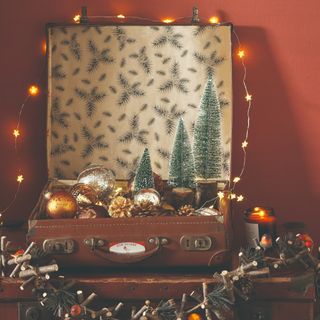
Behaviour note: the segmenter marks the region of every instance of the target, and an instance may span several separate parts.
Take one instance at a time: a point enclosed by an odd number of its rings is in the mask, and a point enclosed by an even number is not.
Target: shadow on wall
[[[249,91],[253,96],[253,101],[246,170],[242,180],[238,186],[237,193],[243,193],[247,199],[242,203],[237,203],[233,214],[235,230],[235,244],[240,245],[244,238],[243,219],[243,211],[252,206],[270,206],[274,208],[277,216],[277,227],[280,231],[282,223],[292,221],[302,221],[306,223],[308,231],[317,243],[319,237],[314,225],[310,213],[317,200],[313,197],[310,181],[306,181],[307,174],[305,172],[306,164],[302,149],[302,143],[300,139],[290,105],[291,98],[286,89],[285,80],[281,73],[281,65],[278,65],[275,58],[277,53],[272,51],[268,40],[268,36],[263,29],[254,27],[237,27],[236,30],[246,51],[247,81]],[[233,70],[234,88],[233,150],[232,172],[235,177],[240,171],[242,163],[242,156],[241,143],[244,139],[244,132],[246,124],[246,103],[244,99],[245,94],[242,84],[243,71],[239,60],[234,56],[234,66]],[[293,98],[298,92],[293,92],[290,94]],[[306,208],[309,203],[310,209]]]

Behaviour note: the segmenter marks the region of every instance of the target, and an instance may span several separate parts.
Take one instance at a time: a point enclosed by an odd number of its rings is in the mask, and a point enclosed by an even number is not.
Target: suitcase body
[[[49,24],[47,30],[48,82],[47,155],[49,180],[29,220],[28,242],[34,241],[47,252],[54,255],[61,266],[110,266],[131,265],[159,267],[186,266],[209,266],[227,263],[231,246],[230,205],[226,195],[218,205],[219,214],[212,216],[161,216],[141,218],[59,219],[49,219],[45,214],[45,192],[70,188],[81,171],[90,163],[101,164],[115,173],[117,180],[127,180],[145,147],[149,148],[152,160],[152,167],[164,180],[168,179],[169,156],[179,118],[183,116],[186,128],[191,136],[197,114],[197,110],[208,75],[214,68],[218,93],[221,98],[222,127],[221,148],[224,159],[220,182],[226,183],[230,178],[232,107],[231,25],[211,26],[177,26],[89,25],[59,25]],[[205,56],[212,57],[210,69],[200,58]]]
[[[220,216],[197,216],[181,217],[177,216],[169,217],[164,216],[143,218],[124,218],[112,219],[108,218],[88,219],[42,219],[46,202],[43,193],[37,206],[31,216],[29,222],[28,242],[34,241],[48,253],[53,254],[61,266],[124,266],[133,265],[159,267],[180,266],[209,266],[225,264],[230,260],[231,236],[229,221],[230,207],[230,202],[227,197],[220,200]],[[58,183],[58,189],[66,188],[68,185],[52,180],[44,190],[56,189]]]

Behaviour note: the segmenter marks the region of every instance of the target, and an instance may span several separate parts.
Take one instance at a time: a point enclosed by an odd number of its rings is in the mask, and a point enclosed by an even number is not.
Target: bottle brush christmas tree
[[[194,133],[194,145],[193,147],[195,163],[195,172],[197,180],[218,179],[222,177],[222,151],[221,114],[220,105],[216,88],[213,80],[211,74],[210,74],[201,100],[199,113],[195,124]]]
[[[147,148],[145,148],[137,169],[134,181],[134,191],[137,192],[141,190],[142,189],[150,188],[154,188],[154,181],[149,152]]]
[[[194,163],[194,159],[188,135],[187,131],[185,127],[184,122],[182,118],[180,118],[176,133],[172,151],[169,164],[169,179],[168,184],[174,187],[191,188],[195,187],[195,178]]]

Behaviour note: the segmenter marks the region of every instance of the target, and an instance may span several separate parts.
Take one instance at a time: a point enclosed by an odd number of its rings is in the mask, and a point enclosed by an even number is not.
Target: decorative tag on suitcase
[[[44,251],[55,255],[61,265],[102,266],[106,265],[173,266],[205,266],[226,263],[229,256],[231,233],[229,225],[230,208],[228,194],[222,192],[230,178],[232,102],[231,25],[86,25],[60,25],[50,24],[47,28],[48,88],[48,134],[47,153],[49,180],[29,221],[28,240],[42,245]]]

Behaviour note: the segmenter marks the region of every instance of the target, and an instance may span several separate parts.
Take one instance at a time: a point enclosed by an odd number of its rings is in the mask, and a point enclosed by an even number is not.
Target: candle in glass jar
[[[255,206],[257,207],[250,208],[245,211],[245,223],[246,239],[248,244],[254,246],[254,239],[261,240],[262,235],[270,235],[275,241],[275,222],[276,218],[273,209],[269,207],[263,207]]]

